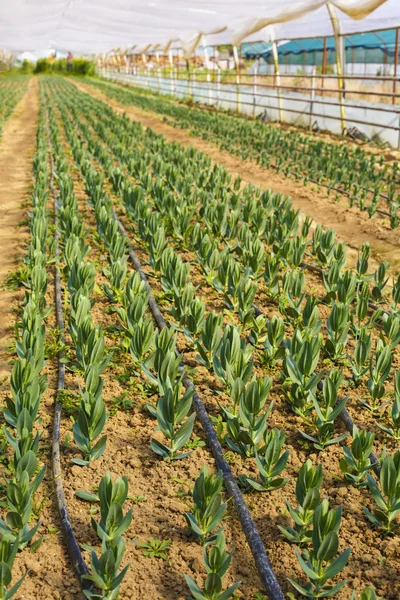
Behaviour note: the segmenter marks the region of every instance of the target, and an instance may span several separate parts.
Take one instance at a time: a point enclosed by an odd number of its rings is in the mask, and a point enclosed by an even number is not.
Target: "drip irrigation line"
[[[222,472],[227,492],[232,497],[240,521],[262,581],[271,600],[285,600],[281,589],[268,557],[259,533],[255,525],[249,510],[228,463],[223,456],[223,450],[204,404],[196,390],[193,382],[186,374],[182,362],[179,369],[182,375],[185,388],[193,390],[193,403],[199,420],[205,433],[209,447],[214,457],[218,470]],[[113,207],[113,216],[127,244],[129,255],[134,265],[149,293],[149,306],[159,330],[166,328],[167,324],[152,294],[151,287],[129,240],[125,229]]]
[[[64,352],[60,352],[58,356],[58,366],[57,393],[54,414],[54,425],[52,449],[52,463],[53,475],[56,491],[56,500],[61,520],[61,526],[69,555],[74,569],[80,579],[82,588],[89,590],[93,589],[93,584],[89,581],[81,577],[90,573],[79,547],[73,531],[69,516],[64,493],[61,468],[60,449],[60,429],[62,408],[62,404],[59,399],[60,394],[64,390],[65,380],[65,375]],[[59,207],[57,194],[54,184],[54,163],[51,149],[50,154],[51,173],[50,182],[50,186],[54,201],[55,225],[55,255],[56,259],[55,274],[55,301],[57,326],[60,332],[60,337],[63,344],[65,339],[64,328],[64,318],[63,314],[60,269],[60,251],[59,236],[57,228],[58,222],[58,213]],[[51,143],[49,137],[50,149]]]

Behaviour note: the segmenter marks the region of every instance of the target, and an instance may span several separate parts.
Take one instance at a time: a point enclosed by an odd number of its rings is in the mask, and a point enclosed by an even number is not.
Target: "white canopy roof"
[[[34,50],[49,47],[80,54],[89,53],[105,53],[116,47],[121,48],[135,47],[134,53],[158,45],[160,50],[172,47],[182,47],[186,55],[192,54],[205,35],[207,45],[223,43],[239,43],[245,40],[291,39],[333,35],[332,24],[328,13],[326,0],[252,0],[246,3],[242,0],[153,0],[0,0],[0,46],[13,51]],[[400,0],[331,0],[330,4],[334,6],[340,19],[342,33],[346,34],[390,28],[400,26]]]

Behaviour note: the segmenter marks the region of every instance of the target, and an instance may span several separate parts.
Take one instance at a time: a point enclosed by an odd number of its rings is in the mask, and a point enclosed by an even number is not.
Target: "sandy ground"
[[[37,81],[31,78],[28,91],[5,124],[3,134],[0,140],[0,206],[1,210],[0,231],[0,280],[1,284],[0,291],[0,381],[9,373],[10,369],[8,362],[10,358],[7,345],[10,341],[9,333],[15,318],[9,310],[16,295],[15,292],[4,289],[3,282],[9,272],[14,270],[19,266],[24,251],[27,232],[27,227],[19,227],[19,223],[26,217],[26,209],[22,208],[21,203],[27,200],[31,178],[32,162],[35,150],[35,139],[39,102],[37,91]]]

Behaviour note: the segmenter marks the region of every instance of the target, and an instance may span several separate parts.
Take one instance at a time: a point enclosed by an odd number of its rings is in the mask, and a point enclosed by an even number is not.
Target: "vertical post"
[[[282,120],[282,102],[280,86],[280,74],[279,67],[278,50],[276,41],[274,40],[272,43],[272,52],[274,64],[274,76],[276,83],[277,92],[278,106],[278,115],[279,115],[278,119],[281,124]]]
[[[346,130],[346,124],[344,100],[345,95],[344,92],[344,78],[343,80],[344,70],[343,56],[344,52],[343,37],[340,33],[340,22],[337,16],[335,8],[328,2],[327,5],[328,10],[331,20],[335,38],[336,58],[338,89],[340,107],[342,136],[344,135]]]
[[[190,60],[186,59],[187,77],[187,96],[190,101],[191,97],[191,92],[190,77],[191,79],[190,70],[190,66],[189,61]]]
[[[220,96],[221,82],[221,78],[220,69],[218,65],[217,66],[217,91],[216,104],[217,108],[219,108],[220,102]]]
[[[253,117],[257,116],[256,115],[256,104],[257,86],[257,82],[258,64],[258,60],[260,59],[257,59],[257,62],[254,63],[253,80]]]
[[[240,73],[239,69],[240,69],[238,53],[236,45],[233,45],[233,53],[235,66],[236,76],[236,107],[238,114],[240,111]]]
[[[314,102],[315,96],[315,79],[316,69],[315,64],[312,69],[311,85],[310,104],[310,112],[309,127],[309,131],[313,130],[312,129],[313,109]]]
[[[159,53],[157,50],[156,55],[157,70],[158,86],[158,93],[161,93],[161,77],[160,62]]]
[[[321,87],[324,88],[325,81],[325,77],[327,73],[327,37],[324,37],[323,55],[322,68],[322,82]],[[322,92],[322,97],[324,94],[324,92]]]
[[[168,53],[170,69],[170,89],[171,97],[174,93],[174,66],[173,61],[172,50],[170,49]]]
[[[212,103],[211,95],[210,76],[210,68],[208,52],[204,38],[203,39],[203,44],[204,54],[206,73],[206,77],[208,93],[208,102],[210,106]]]
[[[397,82],[398,62],[399,54],[399,28],[397,28],[396,31],[395,51],[394,60],[394,66],[393,87],[393,93],[392,102],[393,106],[396,102],[396,98]]]

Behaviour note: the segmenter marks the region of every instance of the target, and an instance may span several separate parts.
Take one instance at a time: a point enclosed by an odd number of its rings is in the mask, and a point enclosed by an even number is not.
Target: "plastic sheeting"
[[[245,40],[289,39],[332,35],[333,31],[326,0],[253,0],[249,3],[238,0],[157,0],[152,1],[132,0],[12,0],[0,0],[0,46],[15,51],[52,47],[77,53],[103,53],[117,47],[123,49],[134,46],[136,53],[155,46],[164,51],[172,47],[181,47],[187,57],[192,55],[200,42],[207,36],[206,44],[227,43],[237,44]],[[356,33],[400,26],[400,0],[331,0],[331,4],[338,9],[342,33]]]

